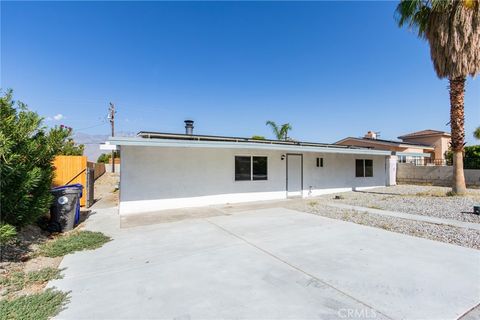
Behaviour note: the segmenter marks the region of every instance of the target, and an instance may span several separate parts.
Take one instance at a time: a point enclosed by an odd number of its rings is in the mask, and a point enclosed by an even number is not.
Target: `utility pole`
[[[114,133],[115,117],[115,106],[114,104],[110,102],[109,113],[108,117],[110,121],[111,127],[111,135],[113,138],[115,131]],[[116,151],[112,150],[111,161],[112,159],[112,165],[111,169],[113,174],[115,171],[115,152]]]

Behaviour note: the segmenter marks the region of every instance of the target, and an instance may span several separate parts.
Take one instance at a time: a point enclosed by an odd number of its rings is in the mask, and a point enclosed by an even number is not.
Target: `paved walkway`
[[[342,203],[335,203],[329,202],[325,204],[332,207],[344,209],[348,209],[362,212],[366,212],[381,215],[395,217],[405,219],[437,224],[457,227],[460,228],[467,228],[471,229],[480,230],[480,224],[460,221],[452,219],[448,219],[432,217],[431,216],[419,215],[405,213],[365,207],[350,205]]]
[[[479,302],[479,279],[480,251],[400,234],[282,208],[262,209],[196,219],[121,229],[116,209],[100,209],[86,221],[86,229],[103,231],[115,239],[98,249],[67,255],[62,262],[64,278],[53,281],[48,286],[71,292],[71,302],[57,319],[212,319],[216,318],[257,319],[343,319],[347,318],[404,319],[456,319]]]

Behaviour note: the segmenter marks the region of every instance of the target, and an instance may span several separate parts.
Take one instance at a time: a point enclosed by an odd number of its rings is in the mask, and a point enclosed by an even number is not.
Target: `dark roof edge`
[[[169,139],[186,140],[209,141],[239,142],[245,142],[263,144],[295,145],[302,146],[319,146],[343,149],[370,149],[372,148],[365,147],[345,146],[333,144],[325,143],[320,143],[300,141],[287,141],[267,139],[258,140],[256,139],[241,137],[230,137],[226,136],[206,135],[193,135],[183,134],[169,133],[157,132],[145,131],[141,131],[137,133],[138,137],[153,139]]]
[[[391,144],[413,146],[418,147],[422,147],[433,148],[433,146],[431,145],[427,145],[423,144],[406,142],[400,141],[389,140],[381,139],[372,139],[361,137],[363,138],[353,137],[347,137],[345,138],[340,140],[334,143],[337,144],[346,140],[351,139],[355,140],[360,141],[387,143]]]
[[[399,139],[409,138],[424,137],[441,135],[446,136],[450,136],[452,135],[448,132],[437,130],[428,129],[436,132],[424,133],[418,133],[422,131],[414,132],[402,135],[397,137]]]

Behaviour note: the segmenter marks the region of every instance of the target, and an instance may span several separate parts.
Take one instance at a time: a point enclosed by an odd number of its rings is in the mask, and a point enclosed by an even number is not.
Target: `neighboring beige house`
[[[445,152],[448,151],[451,139],[451,135],[446,132],[436,130],[428,129],[407,134],[397,137],[406,143],[414,143],[421,144],[430,145],[434,147],[434,153],[431,158],[436,161],[445,160]]]
[[[448,149],[450,141],[450,134],[446,132],[428,129],[403,135],[398,137],[401,141],[378,139],[376,133],[372,131],[368,131],[364,137],[354,138],[356,137],[347,137],[335,143],[335,144],[347,146],[366,147],[381,150],[387,150],[396,152],[398,156],[399,162],[419,162],[423,164],[427,163],[444,164],[444,154]],[[422,154],[431,154],[427,161],[418,161],[423,158]],[[417,154],[417,156],[405,155],[403,153]]]
[[[430,158],[434,156],[434,147],[431,145],[419,143],[414,143],[390,140],[378,139],[376,133],[372,131],[370,131],[363,137],[355,138],[357,137],[348,137],[336,142],[335,144],[339,145],[371,148],[372,149],[393,151],[397,153],[399,163],[400,162],[419,162],[424,163],[420,160],[426,157],[424,154],[430,154]],[[410,153],[407,157],[406,153]]]

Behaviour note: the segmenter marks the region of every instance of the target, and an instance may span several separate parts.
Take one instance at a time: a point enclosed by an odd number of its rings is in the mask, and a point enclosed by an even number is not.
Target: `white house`
[[[121,157],[120,190],[120,214],[125,215],[169,209],[264,200],[283,199],[291,197],[309,197],[322,194],[391,185],[395,185],[396,158],[391,151],[306,142],[267,140],[256,140],[245,138],[193,135],[191,131],[192,127],[191,122],[186,134],[174,134],[150,132],[141,132],[135,137],[111,137],[101,149],[120,149]]]

